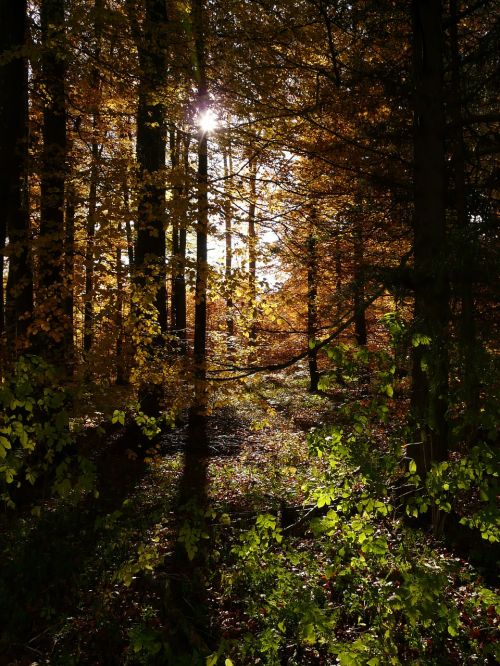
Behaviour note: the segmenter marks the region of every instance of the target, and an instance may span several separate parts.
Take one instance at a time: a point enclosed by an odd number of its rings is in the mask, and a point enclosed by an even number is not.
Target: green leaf
[[[112,417],[112,423],[114,424],[118,423],[122,425],[123,427],[125,424],[125,412],[121,410],[115,410]]]
[[[415,347],[421,346],[426,346],[430,345],[431,341],[431,337],[423,334],[417,333],[415,333],[412,337],[412,345]]]
[[[417,472],[417,468],[416,464],[414,460],[410,460],[409,467],[409,471],[412,475],[413,474]]]
[[[343,652],[338,655],[338,659],[341,666],[360,666],[360,661],[358,660],[356,655],[350,652]]]

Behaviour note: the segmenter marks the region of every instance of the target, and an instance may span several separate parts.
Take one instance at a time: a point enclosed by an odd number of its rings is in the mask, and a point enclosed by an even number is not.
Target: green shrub
[[[91,488],[94,480],[93,468],[89,461],[77,455],[74,445],[74,436],[71,431],[69,412],[73,398],[68,390],[59,385],[55,369],[38,356],[24,356],[17,361],[12,373],[0,386],[0,500],[13,509],[16,500],[27,486],[35,486],[43,494],[50,490],[53,494],[64,497],[76,490],[83,491]]]

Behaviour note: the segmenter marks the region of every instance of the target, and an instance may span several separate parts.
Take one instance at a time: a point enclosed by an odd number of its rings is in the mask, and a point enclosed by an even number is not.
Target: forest
[[[488,665],[500,662],[499,367],[498,291],[500,6],[492,0],[0,0],[0,666],[83,665],[264,666]]]

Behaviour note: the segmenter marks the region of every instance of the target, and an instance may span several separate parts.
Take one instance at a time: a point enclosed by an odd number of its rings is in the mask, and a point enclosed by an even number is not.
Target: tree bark
[[[127,176],[125,175],[123,186],[123,198],[125,217],[125,226],[129,272],[129,277],[132,278],[134,266],[134,241],[131,224],[130,197]]]
[[[0,269],[0,334],[3,333],[5,317],[8,350],[11,355],[28,344],[27,334],[33,311],[33,280],[31,259],[29,211],[28,167],[29,131],[28,108],[28,76],[27,57],[23,52],[27,36],[27,3],[23,0],[16,2],[9,0],[0,0],[0,56],[6,59],[0,67],[0,172],[0,249],[2,253]],[[9,268],[6,293],[6,302],[4,311],[3,275],[4,259],[3,255],[7,234],[9,239],[8,253],[9,257]]]
[[[166,3],[162,0],[146,0],[142,33],[137,33],[137,16],[132,15],[133,27],[139,53],[140,76],[139,81],[136,146],[139,183],[137,224],[133,276],[135,297],[136,345],[143,355],[140,361],[145,371],[149,364],[157,365],[161,362],[155,357],[164,344],[164,335],[167,331],[165,208],[165,162],[166,154],[165,139],[165,112],[163,100],[167,60],[167,45],[166,41],[168,21]],[[144,382],[138,391],[143,411],[151,415],[159,413],[162,388],[158,380]],[[155,367],[155,375],[159,378],[159,369]]]
[[[42,0],[41,7],[42,46],[42,73],[44,88],[43,129],[43,145],[41,171],[40,233],[38,241],[38,258],[39,290],[37,297],[37,322],[44,323],[43,334],[38,336],[39,352],[57,365],[63,365],[69,324],[64,312],[64,206],[67,146],[66,141],[66,112],[65,89],[66,66],[64,52],[65,0]]]
[[[117,289],[116,310],[116,385],[125,385],[129,382],[125,371],[124,352],[124,315],[123,311],[124,301],[124,275],[122,259],[122,249],[120,241],[122,236],[122,222],[118,221],[118,241],[116,251],[116,285]]]
[[[423,442],[414,452],[419,475],[425,476],[432,462],[446,459],[448,430],[446,418],[448,386],[448,362],[447,329],[449,321],[445,223],[445,163],[444,140],[442,8],[439,0],[413,0],[414,130],[414,263],[415,284],[414,341],[412,408]]]
[[[73,182],[67,183],[66,202],[65,228],[64,251],[64,275],[66,284],[65,291],[64,309],[68,324],[66,339],[65,358],[69,376],[73,374],[75,366],[74,331],[74,275],[75,253],[75,228],[76,196],[75,187]]]
[[[248,275],[249,297],[248,305],[250,317],[249,328],[249,343],[251,347],[255,347],[257,334],[256,331],[257,309],[256,304],[256,277],[257,255],[256,211],[256,191],[257,169],[257,159],[254,155],[250,160],[249,167],[249,182],[250,188],[249,199],[248,222],[248,267],[249,271]]]
[[[310,214],[309,226],[310,226],[307,242],[307,284],[308,288],[307,301],[307,324],[309,351],[308,361],[310,381],[309,392],[314,393],[318,391],[319,375],[317,356],[316,341],[318,323],[317,308],[317,247],[316,210],[312,206]]]
[[[91,161],[87,218],[86,233],[85,266],[85,287],[84,306],[83,349],[86,359],[91,351],[93,340],[94,300],[94,252],[97,206],[97,194],[99,171],[100,149],[96,135],[98,118],[97,110],[93,115],[93,134],[91,148]],[[92,375],[91,367],[87,367],[86,372],[87,379],[90,379]]]
[[[184,356],[187,352],[187,322],[185,266],[186,260],[187,218],[187,209],[189,197],[189,147],[190,139],[189,134],[173,129],[171,133],[171,160],[175,179],[172,224],[172,330],[179,342],[179,352]]]
[[[477,427],[479,412],[479,380],[475,360],[477,345],[475,322],[475,308],[472,278],[472,267],[474,263],[474,242],[471,236],[470,216],[467,205],[466,162],[463,129],[462,94],[462,81],[459,49],[458,26],[458,17],[459,13],[457,0],[450,0],[450,22],[451,82],[449,93],[449,105],[452,124],[451,149],[454,191],[453,202],[455,211],[456,233],[458,244],[457,287],[460,304],[459,338],[462,367],[462,375],[463,395],[466,407],[467,430],[470,438],[474,437]]]
[[[233,309],[234,305],[232,293],[233,288],[232,281],[232,262],[233,258],[232,235],[232,206],[230,188],[230,184],[233,173],[231,146],[229,143],[228,149],[223,148],[224,186],[224,201],[223,212],[225,227],[225,266],[224,281],[226,297],[226,316],[227,348],[228,354],[231,359],[234,352],[234,336],[235,332],[234,315]]]
[[[207,293],[208,271],[207,248],[208,228],[208,135],[200,127],[198,141],[197,201],[198,205],[196,232],[196,270],[195,303],[194,358],[194,387],[195,393],[192,414],[193,421],[204,420],[208,405],[208,389],[206,377],[207,363]],[[206,72],[204,22],[203,18],[204,8],[204,0],[192,0],[192,16],[196,56],[195,71],[197,87],[197,109],[199,114],[203,114],[208,108],[209,103]]]
[[[355,335],[356,341],[359,346],[365,346],[367,342],[366,308],[363,307],[365,299],[365,282],[364,259],[364,242],[362,224],[360,217],[359,207],[357,207],[354,223],[354,300],[355,326]]]

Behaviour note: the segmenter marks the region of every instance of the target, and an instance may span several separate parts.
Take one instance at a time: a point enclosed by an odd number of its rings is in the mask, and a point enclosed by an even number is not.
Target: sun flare
[[[218,126],[218,119],[216,114],[212,109],[208,109],[200,113],[197,118],[197,124],[203,133],[209,133],[215,130]]]

